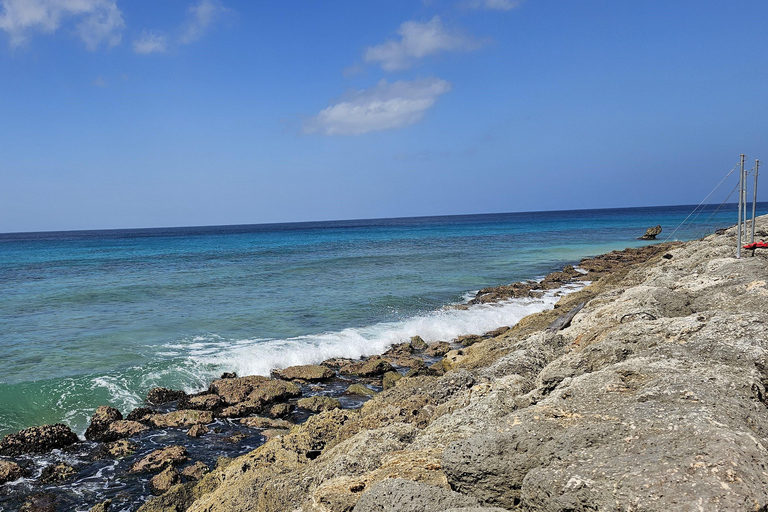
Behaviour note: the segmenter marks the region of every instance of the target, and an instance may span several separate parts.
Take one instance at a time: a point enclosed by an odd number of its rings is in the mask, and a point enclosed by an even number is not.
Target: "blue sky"
[[[737,162],[739,153],[768,162],[768,1],[483,0],[275,2],[220,0],[0,0],[0,232],[224,224],[699,203]],[[768,200],[768,163],[758,193]],[[731,184],[714,195],[718,203],[730,192]]]

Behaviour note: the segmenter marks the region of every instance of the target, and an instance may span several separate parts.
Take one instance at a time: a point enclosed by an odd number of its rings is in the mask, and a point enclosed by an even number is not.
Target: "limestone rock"
[[[319,395],[301,399],[297,402],[299,407],[315,412],[327,411],[341,408],[341,403],[334,398],[322,395]]]
[[[474,344],[482,341],[485,339],[483,336],[475,335],[468,335],[457,336],[456,342],[466,347],[470,346]]]
[[[146,422],[150,416],[158,414],[158,411],[148,407],[140,407],[131,411],[124,419],[131,421]]]
[[[146,402],[153,405],[158,405],[179,400],[185,397],[186,393],[183,391],[161,387],[157,387],[150,390],[147,395]]]
[[[395,383],[403,377],[399,372],[391,371],[384,374],[382,381],[382,386],[385,390],[394,387]]]
[[[353,395],[368,396],[372,396],[376,394],[376,391],[373,390],[360,383],[356,383],[358,384],[353,384],[349,386],[345,392],[347,394]]]
[[[233,378],[221,379],[213,381],[209,387],[210,391],[219,395],[227,404],[232,405],[245,401],[248,396],[253,390],[257,386],[265,382],[269,381],[269,378],[261,376],[250,376]]]
[[[330,368],[320,365],[301,365],[299,366],[293,366],[283,369],[276,369],[271,372],[272,377],[285,380],[301,380],[311,382],[321,381],[329,379],[335,376],[335,372]]]
[[[137,445],[125,439],[121,439],[113,442],[106,443],[100,446],[95,457],[98,459],[107,457],[117,459],[126,457],[132,455],[137,450]]]
[[[109,425],[101,436],[101,441],[108,442],[136,436],[150,429],[145,425],[136,421],[124,420],[117,420]]]
[[[34,495],[28,497],[19,509],[19,512],[56,512],[57,508],[56,505],[58,500],[54,494],[41,493]]]
[[[443,356],[448,353],[451,349],[451,344],[447,342],[443,341],[437,341],[429,344],[426,350],[426,354],[433,357],[439,357]]]
[[[202,424],[194,424],[187,432],[187,436],[195,438],[201,437],[203,435],[208,434],[209,430],[207,426]]]
[[[440,487],[432,486],[401,479],[389,479],[376,484],[369,490],[363,493],[353,510],[355,512],[441,512],[451,508],[466,507],[474,507],[479,505],[478,500]]]
[[[295,405],[287,403],[279,403],[281,404],[276,404],[271,407],[268,412],[268,415],[273,418],[283,418],[291,414],[295,409]]]
[[[96,441],[105,441],[104,435],[108,427],[114,422],[124,418],[118,409],[108,406],[99,406],[92,416],[88,427],[84,435],[86,439]]]
[[[129,473],[135,473],[154,472],[170,465],[178,465],[188,460],[186,448],[176,445],[172,445],[161,449],[155,450],[140,460],[134,463],[130,468]]]
[[[10,461],[0,460],[0,485],[1,485],[7,482],[13,481],[24,476],[24,471],[17,463]]]
[[[193,464],[184,468],[181,472],[181,475],[191,480],[199,481],[205,474],[207,474],[210,470],[206,464],[200,461],[198,461]]]
[[[648,228],[645,234],[639,239],[646,240],[655,240],[658,235],[662,232],[662,228],[659,224],[658,226]]]
[[[250,428],[265,429],[271,428],[290,429],[294,424],[284,420],[253,416],[255,417],[241,418],[240,423]]]
[[[55,424],[28,428],[20,431],[18,433],[6,435],[0,443],[0,455],[7,456],[15,456],[27,453],[42,453],[50,451],[54,449],[63,448],[78,442],[79,440],[75,433],[67,426],[63,424]]]
[[[157,495],[165,493],[174,485],[181,482],[181,477],[177,469],[173,466],[169,466],[164,470],[150,479],[149,485],[152,493]]]
[[[361,377],[372,377],[385,374],[386,372],[394,370],[391,364],[385,360],[381,359],[371,359],[363,364],[361,368],[356,373]]]
[[[165,414],[159,414],[151,416],[148,420],[155,428],[179,427],[189,427],[198,424],[207,424],[213,422],[213,415],[210,411],[188,410],[171,411]]]
[[[427,345],[425,341],[419,336],[414,336],[410,338],[410,347],[414,350],[423,350],[427,348]]]
[[[179,401],[179,409],[187,409],[213,411],[221,407],[224,405],[224,400],[219,395],[211,393],[204,393],[198,395],[185,397]]]

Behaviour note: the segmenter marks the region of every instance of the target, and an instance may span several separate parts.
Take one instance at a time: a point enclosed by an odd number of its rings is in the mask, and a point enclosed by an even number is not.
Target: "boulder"
[[[174,485],[181,482],[181,478],[180,474],[176,468],[171,465],[164,470],[150,479],[149,486],[153,494],[158,495],[165,493]]]
[[[96,459],[109,458],[117,459],[126,457],[134,454],[137,448],[136,444],[125,439],[115,441],[100,445],[95,456]]]
[[[44,484],[54,484],[63,482],[75,476],[76,472],[72,466],[64,463],[59,463],[46,466],[42,471],[38,481]]]
[[[156,387],[149,391],[146,398],[146,402],[153,405],[157,405],[166,403],[176,401],[185,397],[187,394],[183,391],[160,387]]]
[[[276,404],[271,407],[268,412],[268,415],[273,418],[282,418],[287,416],[291,414],[295,409],[295,405],[287,403],[283,403],[279,404]]]
[[[357,375],[361,377],[373,377],[381,375],[394,369],[390,363],[383,359],[371,359],[363,364],[357,372]]]
[[[218,412],[217,416],[223,418],[235,418],[247,416],[261,411],[263,404],[248,402],[247,401],[226,407]]]
[[[172,465],[178,465],[188,460],[187,452],[185,447],[177,445],[172,445],[161,449],[155,450],[132,465],[129,470],[129,473],[141,473],[154,472]]]
[[[267,418],[263,417],[255,416],[241,419],[240,423],[250,428],[263,429],[273,428],[290,429],[294,424],[284,420]]]
[[[130,421],[146,422],[150,416],[158,414],[158,411],[148,407],[141,407],[133,410],[124,418]]]
[[[212,411],[223,406],[225,402],[219,395],[211,393],[201,394],[187,397],[179,401],[179,409],[187,409]]]
[[[382,386],[385,390],[394,387],[395,383],[403,377],[399,372],[391,371],[384,374],[382,381]]]
[[[301,390],[299,386],[292,382],[276,379],[271,379],[254,387],[247,397],[247,401],[258,405],[262,408],[267,405],[275,402],[282,401],[301,396]]]
[[[364,384],[356,383],[358,384],[353,384],[349,386],[345,392],[347,394],[353,395],[368,396],[372,396],[376,394],[376,391],[373,390],[363,385]]]
[[[461,335],[456,338],[456,342],[466,347],[467,347],[484,340],[485,338],[479,335]]]
[[[104,435],[108,427],[114,422],[124,418],[118,409],[108,406],[99,406],[91,417],[89,426],[85,433],[85,439],[99,442],[97,441],[105,441]]]
[[[24,476],[24,471],[17,463],[10,461],[0,460],[0,485],[1,485],[7,482],[13,481]]]
[[[209,411],[189,410],[180,410],[162,414],[157,414],[147,418],[150,424],[157,428],[180,427],[189,427],[198,424],[207,424],[213,422],[213,413]]]
[[[358,512],[443,512],[447,509],[465,507],[476,507],[480,505],[477,499],[440,487],[418,483],[398,478],[384,480],[378,483],[362,494],[353,511]]]
[[[283,369],[276,369],[271,372],[272,377],[285,380],[301,380],[309,382],[323,381],[334,377],[335,373],[333,369],[320,365],[302,365],[298,366],[293,366]]]
[[[193,464],[184,468],[180,474],[188,479],[197,481],[201,479],[204,475],[208,473],[210,470],[206,464],[200,461],[198,461]]]
[[[196,438],[208,433],[209,431],[208,426],[201,424],[194,425],[188,430],[186,435],[190,437]]]
[[[445,355],[450,351],[452,347],[450,343],[443,341],[438,341],[430,344],[428,346],[425,353],[430,356],[435,357],[440,357]]]
[[[323,395],[319,395],[301,399],[298,402],[298,406],[313,412],[328,411],[341,408],[341,403],[336,399]]]
[[[639,237],[639,239],[644,240],[655,240],[658,235],[662,232],[662,228],[659,224],[658,226],[648,228],[643,236]]]
[[[414,350],[423,350],[427,348],[427,345],[425,341],[419,336],[414,336],[410,338],[410,347]]]
[[[28,428],[20,431],[18,433],[6,435],[0,443],[0,455],[7,456],[15,456],[27,453],[42,453],[69,446],[79,441],[77,435],[67,426],[63,424],[54,424]]]
[[[251,376],[214,380],[209,387],[210,392],[218,394],[227,404],[231,405],[243,402],[253,390],[255,386],[270,380],[269,378],[255,375]]]
[[[109,425],[105,432],[101,435],[101,441],[108,442],[136,436],[150,429],[145,425],[136,421],[124,420],[117,420]]]

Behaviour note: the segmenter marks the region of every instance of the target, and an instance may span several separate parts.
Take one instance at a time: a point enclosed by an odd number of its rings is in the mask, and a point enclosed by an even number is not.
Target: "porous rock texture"
[[[677,246],[661,245],[635,252],[648,262],[618,266],[619,253],[590,264],[601,277],[582,290],[563,297],[554,310],[527,317],[507,331],[446,354],[445,375],[405,377],[355,410],[326,410],[194,483],[179,484],[142,507],[141,511],[300,511],[304,512],[452,510],[496,512],[500,510],[571,511],[768,510],[768,416],[766,392],[768,374],[768,253],[758,251],[754,257],[735,259],[735,230]],[[553,333],[545,328],[579,302],[587,302],[568,327]],[[767,236],[768,218],[758,219],[758,236]]]

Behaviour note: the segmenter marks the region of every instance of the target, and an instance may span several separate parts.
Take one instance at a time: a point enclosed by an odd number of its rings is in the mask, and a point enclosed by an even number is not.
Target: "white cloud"
[[[446,51],[468,51],[476,49],[480,46],[478,42],[462,34],[446,30],[443,26],[438,15],[428,22],[422,23],[414,21],[404,22],[399,29],[400,40],[390,40],[382,44],[367,48],[364,57],[366,62],[378,62],[385,71],[391,71],[409,68],[415,60],[431,55]]]
[[[199,39],[210,27],[215,22],[223,15],[231,11],[222,5],[221,0],[200,0],[188,8],[188,18],[183,32],[179,40],[183,44],[189,44]]]
[[[114,0],[0,0],[1,10],[0,15],[0,29],[8,33],[12,47],[17,47],[25,43],[33,32],[54,33],[63,22],[71,19],[76,21],[76,31],[88,50],[93,51],[105,43],[109,48],[120,43],[125,25],[122,15]]]
[[[411,125],[421,120],[427,110],[433,106],[439,96],[451,90],[451,83],[434,77],[412,81],[398,81],[391,84],[382,79],[375,87],[365,90],[353,91],[337,102],[306,121],[304,125],[304,132],[308,134],[337,135],[356,135],[377,131],[400,128]]]
[[[469,8],[478,9],[500,10],[507,11],[511,10],[521,5],[523,0],[469,0],[465,3]]]
[[[164,53],[167,49],[167,39],[165,35],[153,32],[144,31],[139,38],[133,41],[133,46],[134,52],[141,54],[160,53]]]

